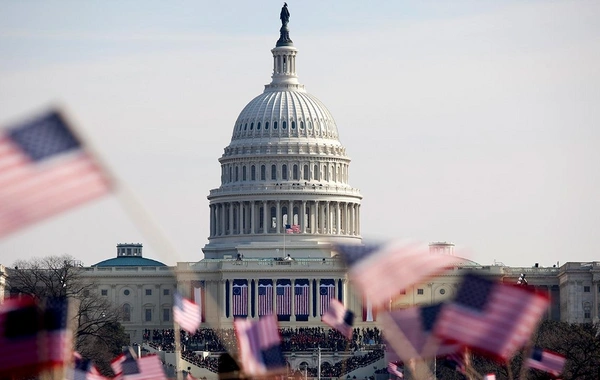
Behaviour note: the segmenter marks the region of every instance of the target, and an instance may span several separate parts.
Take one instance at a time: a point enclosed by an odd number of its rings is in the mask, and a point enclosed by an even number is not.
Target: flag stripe
[[[472,348],[503,360],[510,358],[515,351],[526,343],[548,305],[548,298],[520,287],[498,283],[494,283],[485,301],[485,306],[483,310],[477,310],[471,307],[454,302],[443,307],[440,313],[439,320],[435,328],[435,333],[441,337],[459,342]]]
[[[291,315],[291,285],[289,284],[283,285],[279,284],[277,285],[276,306],[277,309],[276,314],[279,315],[285,315],[283,316]]]
[[[320,286],[320,315],[323,316],[327,311],[329,309],[330,301],[335,298],[335,285],[331,284],[328,285],[322,284]]]
[[[295,315],[309,315],[309,285],[303,285],[295,284]]]
[[[371,300],[373,307],[382,307],[392,298],[403,290],[438,274],[459,263],[463,259],[450,255],[431,253],[426,246],[410,245],[398,243],[392,243],[386,245],[373,247],[367,246],[338,245],[337,249],[342,257],[346,260],[349,266],[349,274],[353,281],[361,290],[364,296]]]
[[[92,157],[80,146],[59,113],[53,112],[42,118],[10,130],[4,130],[0,136],[0,237],[25,226],[105,194],[111,189],[110,181]]]
[[[190,333],[195,333],[201,323],[201,310],[199,305],[187,299],[183,298],[179,292],[176,292],[174,296],[173,315],[174,321],[178,323],[183,329]]]
[[[258,314],[260,316],[269,315],[273,313],[273,288],[272,284],[259,284],[258,307],[259,307]]]
[[[238,285],[240,284],[233,284],[233,295],[232,299],[233,305],[233,316],[247,316],[248,312],[248,285],[246,284]],[[239,291],[239,295],[235,293]],[[235,291],[237,287],[238,291]]]
[[[534,355],[527,359],[527,365],[528,367],[544,371],[556,376],[561,374],[566,361],[566,358],[562,355],[545,350],[536,349],[537,352],[534,351]]]

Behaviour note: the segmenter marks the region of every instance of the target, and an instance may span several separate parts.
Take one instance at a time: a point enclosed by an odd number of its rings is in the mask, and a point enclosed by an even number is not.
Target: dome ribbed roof
[[[329,143],[337,142],[338,136],[338,130],[332,115],[320,100],[304,91],[273,91],[267,90],[249,102],[237,118],[232,138],[232,144],[237,140],[243,140],[268,137],[303,137],[336,140]]]

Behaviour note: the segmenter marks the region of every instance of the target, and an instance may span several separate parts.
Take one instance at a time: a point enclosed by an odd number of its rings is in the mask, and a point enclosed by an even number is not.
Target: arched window
[[[299,180],[298,165],[294,164],[293,166],[292,175],[294,180]]]
[[[266,180],[266,167],[265,165],[261,165],[261,180],[264,181]]]
[[[296,125],[295,121],[292,121],[291,124],[291,128],[294,129],[296,128]]]
[[[245,123],[244,128],[244,130],[247,130],[247,123]]]
[[[287,123],[288,122],[284,121],[283,120],[282,127],[284,130],[287,129]]]
[[[131,320],[131,309],[129,304],[123,304],[122,309],[122,320],[125,322],[130,322]]]
[[[247,180],[247,170],[246,166],[243,166],[242,169],[242,180],[245,181]]]
[[[279,124],[275,121],[273,124],[273,129],[276,130],[277,130],[278,126],[277,124]]]
[[[254,125],[253,121],[250,126],[250,130],[253,130],[254,126]]]
[[[239,168],[237,165],[235,168],[235,180],[236,182],[239,181]]]
[[[256,180],[256,169],[255,165],[252,165],[251,168],[251,180],[254,181]]]
[[[319,176],[319,167],[316,163],[314,166],[313,172],[314,180],[318,180],[317,181],[320,179]]]
[[[288,179],[287,166],[285,163],[283,166],[282,164],[282,178],[283,180],[287,180]]]
[[[303,178],[306,182],[307,181],[310,179],[309,166],[310,165],[304,165],[303,170]]]
[[[265,122],[265,130],[268,130],[269,128],[269,122],[267,122],[269,121]]]
[[[276,180],[277,178],[277,172],[276,165],[271,165],[271,178],[272,180]]]
[[[229,168],[229,178],[228,182],[232,182],[233,175],[232,174],[232,170],[233,170],[231,166]]]
[[[323,171],[322,178],[323,180],[328,181],[328,169],[327,165],[324,165],[323,167]]]
[[[257,124],[257,130],[260,130],[261,128],[261,124],[259,121]]]

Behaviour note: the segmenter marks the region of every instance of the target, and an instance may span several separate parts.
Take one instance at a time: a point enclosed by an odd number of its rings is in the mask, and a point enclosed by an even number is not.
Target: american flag
[[[290,224],[286,225],[286,233],[290,234],[299,233],[300,233],[300,227],[298,224],[290,225],[289,225]]]
[[[465,275],[458,289],[455,299],[443,307],[439,314],[434,333],[442,338],[452,340],[482,353],[504,361],[511,358],[515,351],[526,343],[548,306],[548,297],[525,288],[512,285],[507,285],[471,273]]]
[[[39,370],[44,362],[44,357],[43,352],[37,343],[42,330],[42,314],[35,300],[29,297],[6,299],[3,304],[0,304],[0,375],[5,375],[34,373]]]
[[[130,351],[127,351],[111,362],[111,366],[116,375],[114,380],[167,380],[161,360],[156,354],[149,355],[136,359]]]
[[[399,243],[391,243],[389,244],[350,245],[337,245],[336,249],[349,266],[348,273],[352,280],[361,290],[364,295],[370,299],[374,307],[381,307],[388,303],[394,296],[413,285],[435,276],[462,261],[459,257],[436,253],[430,253],[427,246],[410,245]]]
[[[97,369],[93,364],[91,360],[85,359],[77,352],[73,352],[73,367],[71,371],[67,371],[67,380],[107,380],[109,379],[101,375]]]
[[[234,281],[233,288],[233,295],[232,299],[233,303],[233,316],[247,316],[248,312],[248,287],[247,283],[235,283]]]
[[[111,189],[110,180],[90,153],[85,150],[80,142],[70,129],[64,117],[55,110],[45,115],[7,129],[0,131],[0,238],[28,225],[105,194]]]
[[[259,283],[258,288],[258,315],[261,316],[273,314],[273,285],[270,283],[266,284],[262,283]]]
[[[42,337],[45,345],[46,359],[49,365],[61,365],[67,361],[72,356],[73,338],[72,330],[67,326],[69,314],[68,316],[69,303],[67,297],[51,297],[46,299],[43,312],[44,328],[44,333]]]
[[[399,378],[404,378],[403,372],[399,370],[398,365],[392,362],[388,362],[388,368],[387,366],[388,373]]]
[[[289,279],[286,284],[282,284],[278,283],[276,287],[276,315],[291,315],[291,284]]]
[[[532,368],[547,372],[554,376],[558,376],[562,373],[566,360],[564,356],[554,352],[536,347],[533,350],[531,356],[527,359],[526,364],[529,368]]]
[[[322,321],[339,332],[346,337],[351,340],[353,333],[354,313],[346,309],[342,303],[335,299],[331,299],[329,304],[329,308],[327,312],[322,316]]]
[[[178,323],[181,328],[190,333],[194,334],[201,324],[201,310],[199,305],[183,297],[179,292],[175,292],[174,296],[173,313],[173,320]]]
[[[240,360],[245,376],[262,376],[277,373],[282,373],[286,371],[286,361],[281,348],[281,338],[279,334],[277,318],[274,314],[260,318],[258,322],[245,319],[238,319],[234,320],[234,326],[238,343]]]
[[[295,315],[309,315],[309,288],[308,281],[300,283],[300,280],[296,280],[295,287]]]
[[[330,300],[335,298],[335,285],[330,283],[325,284],[321,283],[320,288],[320,315],[322,316],[326,313],[329,308]]]
[[[439,314],[442,304],[434,304],[432,305],[395,310],[388,313],[389,318],[385,318],[382,322],[385,337],[387,342],[400,341],[391,333],[397,329],[401,331],[413,348],[403,345],[403,352],[397,352],[400,358],[414,358],[418,357],[429,358],[446,355],[458,350],[460,346],[436,338],[432,333],[434,327],[437,322]],[[398,349],[393,344],[391,348]]]

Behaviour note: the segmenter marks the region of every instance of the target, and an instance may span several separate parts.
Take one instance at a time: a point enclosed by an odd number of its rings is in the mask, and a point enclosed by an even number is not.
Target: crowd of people
[[[375,348],[369,350],[367,354],[359,356],[353,356],[342,360],[332,365],[326,362],[321,365],[321,377],[337,377],[375,362],[383,357],[384,353],[380,346],[383,342],[380,330],[376,328],[354,328],[353,337],[349,340],[337,331],[332,329],[320,327],[301,327],[299,328],[283,328],[279,330],[282,340],[282,351],[287,352],[312,351],[320,349],[326,352],[356,351],[366,348]],[[237,344],[234,329],[216,329],[200,328],[193,335],[182,330],[180,331],[182,357],[197,366],[216,372],[218,363],[217,356],[210,354],[230,351]],[[143,335],[144,342],[157,349],[169,352],[173,352],[175,348],[175,333],[173,329],[152,330],[146,329]],[[308,376],[317,376],[318,368],[306,368]],[[290,372],[294,371],[290,367]]]

